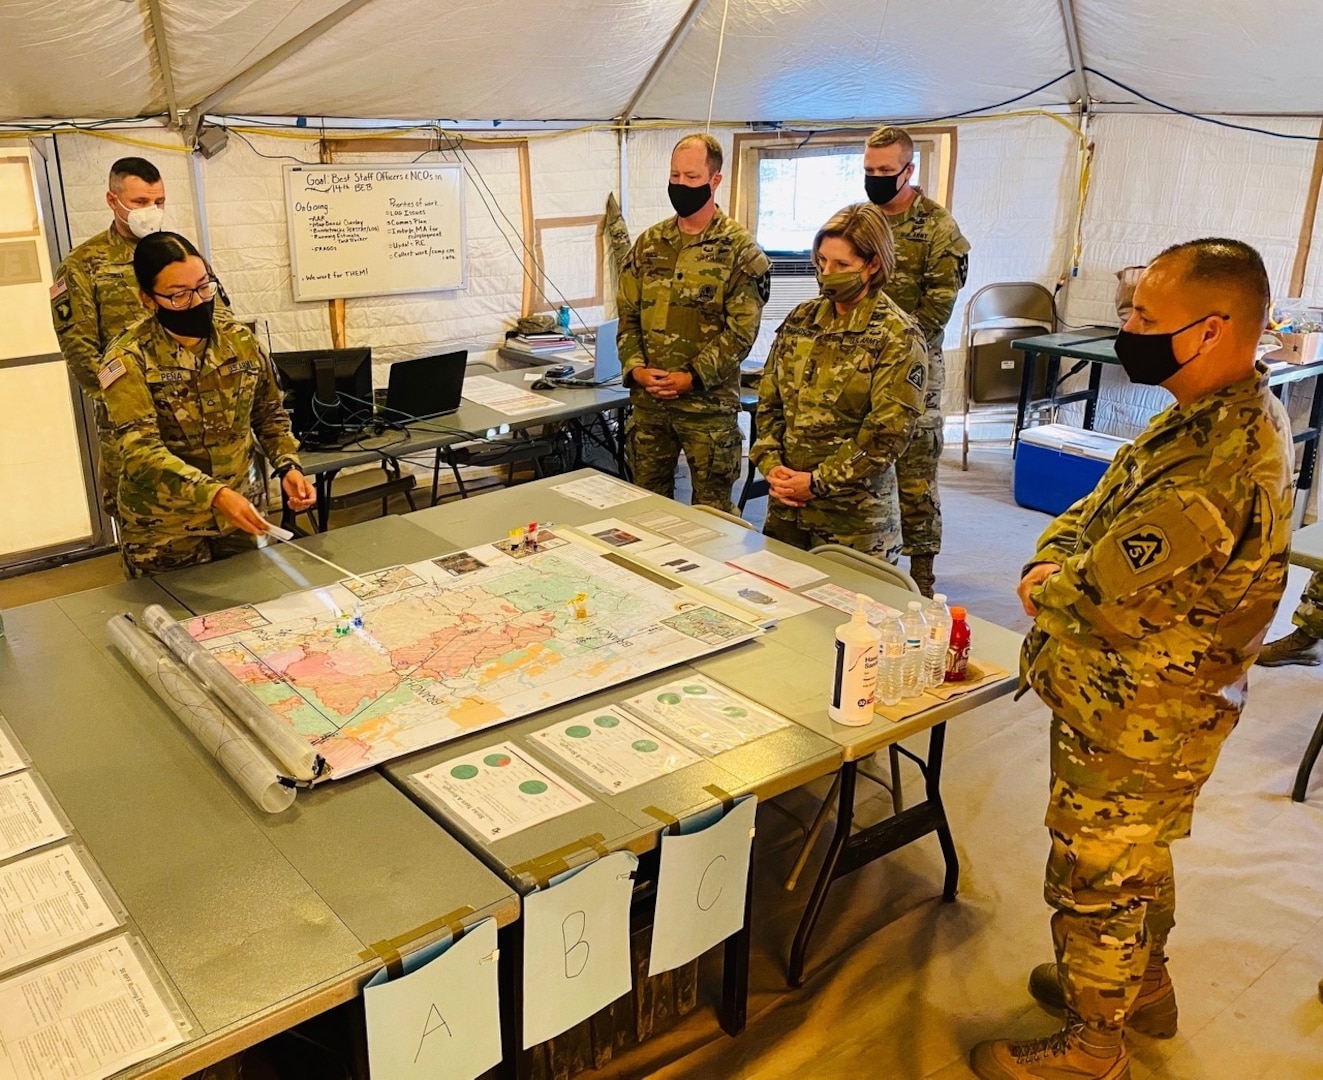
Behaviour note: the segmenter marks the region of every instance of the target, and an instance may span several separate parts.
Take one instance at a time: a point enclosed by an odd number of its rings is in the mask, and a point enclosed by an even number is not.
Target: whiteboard
[[[465,175],[462,163],[438,163],[390,166],[340,165],[285,165],[284,175],[294,300],[305,301],[456,289],[466,286],[464,194]]]

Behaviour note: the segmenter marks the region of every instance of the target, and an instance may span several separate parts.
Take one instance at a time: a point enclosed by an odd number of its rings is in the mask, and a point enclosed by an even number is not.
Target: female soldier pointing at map
[[[118,495],[121,552],[132,577],[206,562],[252,548],[270,525],[242,492],[258,445],[273,467],[292,509],[302,511],[315,503],[315,491],[298,468],[297,447],[270,362],[248,329],[227,319],[212,321],[218,284],[192,243],[175,233],[159,232],[140,240],[134,252],[134,272],[148,315],[109,346],[97,374],[123,463]]]

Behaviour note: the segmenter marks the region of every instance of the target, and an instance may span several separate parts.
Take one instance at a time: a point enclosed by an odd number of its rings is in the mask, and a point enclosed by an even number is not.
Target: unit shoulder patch
[[[1123,556],[1135,572],[1144,571],[1157,566],[1167,559],[1171,550],[1170,542],[1162,530],[1152,525],[1147,525],[1118,540]]]
[[[920,361],[915,361],[912,365],[906,377],[906,381],[913,386],[916,390],[923,391],[925,387],[927,379],[926,365]]]

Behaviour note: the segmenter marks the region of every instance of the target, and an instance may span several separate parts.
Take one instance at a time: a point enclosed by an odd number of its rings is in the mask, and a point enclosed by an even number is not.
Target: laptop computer
[[[599,385],[619,381],[622,372],[617,341],[618,318],[598,325],[596,334],[595,361],[592,368],[579,374],[578,379],[591,381]]]
[[[464,350],[411,360],[394,362],[390,367],[385,405],[378,412],[379,419],[389,422],[402,423],[436,417],[457,411],[460,407],[468,353]]]

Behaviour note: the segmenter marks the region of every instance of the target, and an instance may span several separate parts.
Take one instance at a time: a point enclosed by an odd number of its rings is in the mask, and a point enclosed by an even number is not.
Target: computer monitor
[[[453,413],[460,408],[468,351],[462,350],[449,353],[393,363],[389,370],[386,403],[380,414],[384,422],[405,423]]]
[[[291,412],[293,432],[303,445],[311,447],[332,445],[359,431],[372,421],[372,393],[371,348],[349,348],[272,353],[272,357]]]
[[[622,371],[617,342],[618,318],[598,325],[595,342],[595,361],[590,378],[596,383],[610,383],[620,378]]]

